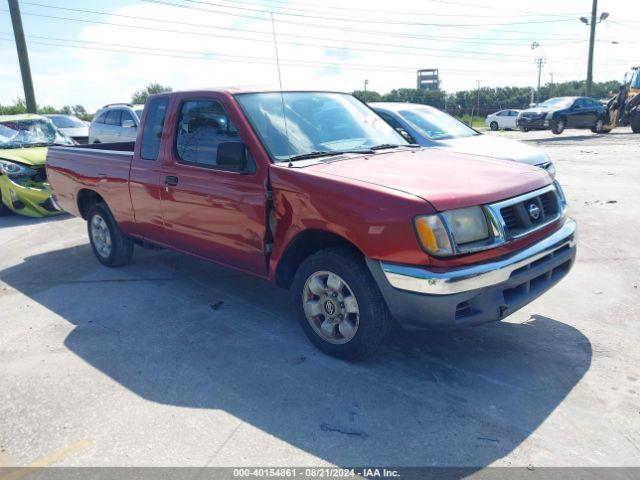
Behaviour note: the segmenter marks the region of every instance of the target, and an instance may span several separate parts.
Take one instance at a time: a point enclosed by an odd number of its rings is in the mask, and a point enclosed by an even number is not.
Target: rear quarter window
[[[161,140],[169,99],[166,97],[153,100],[149,103],[147,115],[143,130],[141,149],[140,155],[143,160],[157,160],[161,143]]]

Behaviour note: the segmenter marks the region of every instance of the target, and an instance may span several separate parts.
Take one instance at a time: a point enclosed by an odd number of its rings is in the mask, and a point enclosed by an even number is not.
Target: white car
[[[511,110],[502,110],[491,114],[486,117],[485,123],[492,131],[496,131],[502,129],[511,129],[516,130],[517,128],[516,120],[521,110],[509,109]]]
[[[143,111],[144,105],[136,105],[125,103],[108,104],[97,112],[89,128],[89,143],[135,142],[138,128]]]
[[[551,176],[555,176],[555,167],[547,154],[536,148],[517,141],[490,135],[483,134],[473,129],[451,116],[433,107],[419,104],[401,103],[372,103],[368,105],[410,142],[426,147],[438,148],[452,151],[520,162],[539,167],[548,171]]]
[[[63,134],[81,144],[86,144],[88,141],[89,128],[87,123],[72,115],[60,114],[48,114],[46,115]]]

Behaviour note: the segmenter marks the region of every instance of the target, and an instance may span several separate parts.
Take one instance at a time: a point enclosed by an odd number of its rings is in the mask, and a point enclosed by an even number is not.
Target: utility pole
[[[589,43],[588,64],[587,77],[586,92],[586,96],[591,96],[593,79],[593,65],[594,49],[596,28],[597,6],[597,0],[593,0],[592,9],[590,28],[590,39]]]
[[[537,103],[540,103],[540,96],[541,80],[541,76],[542,68],[546,62],[547,61],[543,58],[539,58],[535,60],[535,62],[538,68],[538,73],[537,94]]]
[[[598,23],[600,23],[609,17],[609,13],[603,12],[597,20],[597,0],[593,0],[591,18],[590,20],[585,17],[581,17],[580,21],[586,25],[590,26],[590,35],[588,59],[586,90],[586,96],[591,96],[593,80],[593,63],[595,40],[596,27]]]
[[[369,81],[370,80],[366,79],[364,81],[364,92],[365,102],[366,102],[368,98],[367,97],[367,88]]]
[[[18,0],[8,0],[9,7],[13,28],[19,62],[25,96],[26,105],[28,113],[36,113],[37,110],[34,91],[29,62],[28,54],[21,17]]]

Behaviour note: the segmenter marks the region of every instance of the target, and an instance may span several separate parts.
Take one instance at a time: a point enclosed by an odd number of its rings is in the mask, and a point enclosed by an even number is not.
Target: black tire
[[[332,356],[348,360],[360,359],[370,355],[378,348],[391,329],[392,320],[381,294],[372,276],[361,257],[346,248],[327,248],[312,255],[303,261],[296,273],[291,288],[291,298],[301,327],[311,342],[321,351]],[[319,272],[329,272],[337,275],[345,281],[357,301],[359,313],[359,321],[354,337],[345,343],[331,343],[314,330],[304,311],[304,299],[306,281]]]
[[[2,191],[0,187],[0,217],[9,215],[14,212],[5,205],[3,200],[2,199]]]
[[[499,130],[499,126],[497,122],[493,121],[490,124],[490,130],[493,131],[497,131]]]
[[[526,127],[519,127],[519,130],[524,133],[526,133],[530,131],[530,129]]]
[[[564,119],[559,119],[558,121],[553,123],[551,129],[553,134],[559,135],[563,133],[566,127],[566,120]]]
[[[640,111],[636,111],[632,113],[632,115],[630,121],[632,132],[637,134],[640,133]]]
[[[87,217],[87,228],[91,246],[96,257],[103,265],[110,267],[116,267],[128,264],[131,260],[133,255],[134,243],[132,239],[122,234],[107,206],[103,203],[98,203],[90,208]],[[96,241],[93,234],[92,223],[96,217],[100,217],[106,225],[107,229],[105,235],[109,234],[110,246],[110,250],[108,254],[101,253],[96,246]]]
[[[609,131],[604,130],[604,120],[602,119],[597,119],[596,124],[592,127],[589,129],[594,133],[600,134],[609,133]]]

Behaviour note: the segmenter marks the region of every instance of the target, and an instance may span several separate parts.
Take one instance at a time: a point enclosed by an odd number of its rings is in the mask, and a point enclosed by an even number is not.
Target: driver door
[[[232,119],[228,116],[221,100],[213,96],[198,97],[182,96],[176,100],[179,104],[174,118],[172,146],[167,151],[160,180],[162,185],[162,212],[167,243],[176,249],[265,276],[267,269],[264,243],[266,224],[266,193],[264,175],[255,165],[248,150],[245,168],[228,155],[228,151],[241,151],[233,146],[245,147]]]

